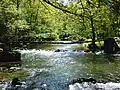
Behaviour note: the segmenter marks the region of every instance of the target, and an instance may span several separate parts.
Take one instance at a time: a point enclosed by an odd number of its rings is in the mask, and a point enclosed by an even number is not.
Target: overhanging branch
[[[52,6],[55,8],[56,8],[62,11],[76,16],[90,18],[86,16],[85,16],[82,14],[78,14],[73,12],[59,7],[55,5],[51,2],[48,0],[43,0],[43,1]]]

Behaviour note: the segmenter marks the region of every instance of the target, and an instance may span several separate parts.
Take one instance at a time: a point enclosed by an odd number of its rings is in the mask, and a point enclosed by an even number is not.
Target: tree
[[[60,0],[56,2],[56,1],[52,0],[54,1],[47,0],[43,0],[43,1],[52,6],[55,8],[56,8],[66,13],[72,14],[73,15],[79,17],[79,20],[81,20],[83,24],[82,27],[84,27],[85,30],[86,28],[86,32],[90,31],[91,30],[92,37],[92,41],[93,47],[95,46],[95,42],[96,38],[99,39],[104,39],[106,37],[113,37],[115,34],[113,29],[114,27],[114,30],[116,25],[113,23],[112,29],[111,26],[111,22],[115,22],[115,21],[119,19],[118,18],[113,21],[113,20],[111,21],[111,6],[113,7],[114,11],[118,13],[119,12],[115,9],[117,8],[118,10],[119,6],[120,5],[116,4],[120,2],[116,0],[111,2],[110,1],[110,0],[107,1],[107,0],[78,0],[73,0],[67,4],[65,6],[63,2],[61,4]],[[117,15],[115,15],[113,12],[112,18]],[[117,29],[118,27],[118,26],[116,27]],[[94,50],[93,51],[94,53]]]
[[[1,0],[0,3],[0,17],[0,24],[4,24],[8,29],[6,33],[6,35],[10,35],[14,36],[14,40],[18,40],[20,36],[39,37],[40,42],[42,40],[80,40],[83,38],[91,38],[92,40],[93,45],[94,45],[96,40],[102,40],[106,37],[112,37],[117,36],[116,34],[119,30],[120,29],[119,24],[120,20],[119,15],[119,11],[116,9],[119,9],[119,1],[117,0],[69,0],[69,2],[64,2],[64,0],[14,0],[5,0],[7,1]],[[14,41],[11,39],[10,39],[10,40]]]

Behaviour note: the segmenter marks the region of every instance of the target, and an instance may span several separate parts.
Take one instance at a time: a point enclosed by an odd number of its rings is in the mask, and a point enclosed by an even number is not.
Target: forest
[[[0,0],[0,90],[79,90],[120,90],[120,0]],[[86,43],[80,43],[84,41]],[[56,42],[58,43],[52,43]],[[62,42],[62,43],[57,42]]]
[[[0,41],[3,42],[10,41],[8,42],[17,41],[24,41],[22,40],[30,41],[34,40],[34,39],[38,41],[47,41],[66,40],[76,40],[80,41],[81,40],[92,39],[92,41],[99,40],[103,40],[104,38],[111,37],[119,37],[120,27],[120,1],[118,0],[1,0],[0,3]]]

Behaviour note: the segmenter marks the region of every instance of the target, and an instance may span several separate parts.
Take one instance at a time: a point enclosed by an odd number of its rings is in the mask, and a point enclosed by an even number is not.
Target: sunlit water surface
[[[17,50],[18,51],[22,54],[22,65],[21,67],[27,74],[25,81],[26,81],[28,87],[24,90],[44,90],[41,88],[44,83],[46,86],[46,90],[68,90],[69,86],[72,81],[73,80],[78,78],[85,77],[83,78],[93,77],[100,83],[115,82],[113,83],[119,84],[120,80],[120,64],[119,66],[120,61],[119,57],[115,58],[111,58],[103,55],[104,54],[95,55],[91,53],[86,53],[82,50],[75,50],[76,49],[75,46],[78,49],[79,45],[81,48],[81,45],[77,44],[66,44],[64,45],[47,45],[36,47],[34,48],[36,49]],[[55,52],[56,49],[60,49],[62,51],[60,52]],[[86,90],[84,89],[72,89],[75,90]]]

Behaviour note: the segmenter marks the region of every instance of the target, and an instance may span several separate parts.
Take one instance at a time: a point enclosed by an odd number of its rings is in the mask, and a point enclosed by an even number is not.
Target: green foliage
[[[92,30],[90,18],[92,17],[93,21],[93,27],[95,32],[96,38],[100,40],[105,38],[106,37],[110,37],[119,36],[120,24],[120,14],[119,10],[120,6],[118,4],[120,3],[119,0],[72,0],[65,4],[63,0],[58,0],[58,2],[55,1],[57,0],[53,0],[50,2],[60,8],[56,8],[45,2],[41,0],[20,0],[22,1],[16,0],[17,1],[11,0],[1,0],[0,3],[0,23],[1,25],[5,25],[6,28],[7,26],[7,30],[5,31],[2,28],[1,31],[2,32],[4,31],[4,35],[2,34],[0,35],[8,37],[6,36],[12,36],[14,40],[18,40],[19,37],[24,36],[34,37],[38,36],[40,41],[48,40],[79,40],[87,38],[92,38],[92,34],[91,30]],[[61,7],[64,10],[60,10]],[[65,10],[69,11],[69,13],[65,11]]]

